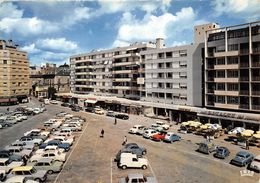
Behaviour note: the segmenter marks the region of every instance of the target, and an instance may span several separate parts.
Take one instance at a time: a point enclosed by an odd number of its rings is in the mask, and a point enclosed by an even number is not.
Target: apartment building
[[[140,52],[148,49],[152,49],[156,47],[155,43],[149,42],[151,43],[134,43],[129,46],[99,51],[94,50],[89,53],[72,56],[70,59],[71,69],[71,92],[78,94],[87,94],[92,93],[105,95],[109,95],[127,98],[132,99],[139,99],[143,88],[138,84],[137,80],[139,79],[141,70],[141,59]]]
[[[251,23],[233,26],[221,28],[213,31],[207,31],[205,35],[205,58],[206,56],[205,65],[205,103],[206,107],[214,109],[239,110],[246,112],[260,112],[260,21]]]
[[[143,101],[155,102],[162,103],[180,105],[198,106],[202,106],[202,66],[203,60],[202,49],[204,46],[204,34],[205,30],[212,30],[217,29],[218,25],[214,23],[199,25],[194,27],[194,43],[189,45],[178,46],[166,48],[158,47],[154,49],[141,52],[144,65],[145,65],[145,88],[146,94],[142,98]]]
[[[28,97],[29,91],[29,61],[26,52],[22,51],[19,50],[18,45],[14,45],[12,41],[12,40],[7,41],[3,40],[0,40],[0,104],[2,105],[6,105],[14,103]]]

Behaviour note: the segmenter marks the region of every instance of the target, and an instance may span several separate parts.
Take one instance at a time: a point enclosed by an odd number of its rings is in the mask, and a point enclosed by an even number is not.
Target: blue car
[[[172,142],[181,140],[181,137],[178,135],[172,132],[168,132],[165,136],[166,137],[162,140],[165,142],[172,143]]]
[[[225,157],[229,156],[230,152],[226,147],[218,147],[216,151],[216,153],[214,153],[214,157],[218,158],[225,159]]]
[[[254,157],[254,155],[246,151],[240,151],[236,154],[235,158],[232,159],[230,163],[234,165],[241,166],[245,166],[249,164],[253,161]]]
[[[70,144],[68,143],[62,143],[61,141],[57,140],[52,140],[47,143],[45,143],[41,144],[39,148],[42,149],[43,149],[47,146],[50,145],[54,145],[59,147],[60,148],[64,149],[66,152],[70,150]]]

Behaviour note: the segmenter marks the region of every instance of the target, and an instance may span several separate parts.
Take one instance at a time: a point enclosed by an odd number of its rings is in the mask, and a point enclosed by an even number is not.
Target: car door
[[[132,158],[132,166],[130,167],[139,167],[139,163],[137,158]]]

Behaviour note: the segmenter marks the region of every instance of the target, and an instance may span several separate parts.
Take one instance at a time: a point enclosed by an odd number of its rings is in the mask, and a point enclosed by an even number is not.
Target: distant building
[[[28,97],[29,93],[29,61],[26,52],[19,50],[19,49],[18,45],[14,45],[12,41],[12,40],[7,41],[3,40],[0,40],[0,105],[4,105],[13,104],[17,103],[17,101],[21,102],[23,98],[24,99]]]

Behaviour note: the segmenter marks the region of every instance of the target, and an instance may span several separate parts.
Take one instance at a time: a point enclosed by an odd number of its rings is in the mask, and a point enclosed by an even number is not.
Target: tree
[[[52,99],[56,99],[55,93],[57,93],[56,89],[53,87],[48,87],[48,98]]]

